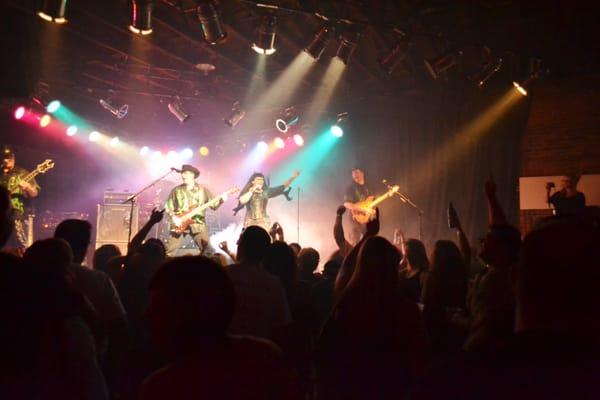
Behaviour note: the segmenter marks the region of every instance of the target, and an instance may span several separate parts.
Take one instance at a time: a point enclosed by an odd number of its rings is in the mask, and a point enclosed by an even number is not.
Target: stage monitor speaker
[[[127,243],[128,241],[131,205],[98,205],[97,214],[96,237],[96,242],[101,242],[104,244],[112,243],[114,244],[122,242]],[[131,235],[132,237],[138,232],[138,207],[134,205],[133,214],[133,218],[131,226]]]

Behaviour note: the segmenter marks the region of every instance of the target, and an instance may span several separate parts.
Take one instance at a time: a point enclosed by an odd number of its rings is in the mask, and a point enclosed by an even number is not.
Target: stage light
[[[114,136],[116,137],[113,137],[110,141],[110,143],[111,147],[115,147],[119,145],[120,141],[118,137]]]
[[[503,62],[503,58],[498,58],[487,63],[483,67],[478,73],[471,77],[471,80],[476,84],[478,88],[483,88],[486,84],[489,79],[501,69]]]
[[[77,126],[71,125],[73,126],[69,126],[66,131],[67,136],[73,136],[77,134],[78,128]]]
[[[200,0],[197,9],[197,16],[200,22],[203,35],[206,42],[212,45],[214,45],[224,40],[227,36],[221,24],[219,12],[216,2],[209,0]]]
[[[299,146],[299,147],[304,145],[304,140],[302,136],[303,135],[297,134],[296,133],[293,137],[293,139],[296,145]]]
[[[40,118],[39,126],[43,128],[47,127],[50,123],[51,122],[51,118],[50,115],[46,114]]]
[[[430,59],[423,60],[428,71],[433,79],[437,80],[441,74],[458,65],[459,60],[463,53],[462,50],[455,50],[443,54],[437,57]]]
[[[276,137],[274,140],[274,144],[276,148],[281,149],[285,148],[285,141],[280,137]]]
[[[14,118],[18,120],[20,120],[25,114],[26,110],[24,106],[19,106],[15,109],[14,114]]]
[[[225,124],[232,128],[236,126],[244,117],[245,115],[245,111],[241,109],[239,101],[235,101],[233,105],[231,114],[226,118],[224,120]]]
[[[284,111],[282,116],[275,121],[275,125],[278,130],[283,133],[287,133],[290,127],[296,125],[299,121],[299,116],[295,111],[295,107],[287,107]]]
[[[185,160],[188,160],[192,158],[194,153],[193,154],[193,150],[189,148],[185,148],[181,153],[181,157]]]
[[[348,65],[355,50],[359,40],[360,36],[360,32],[352,28],[345,31],[340,37],[340,42],[335,57],[342,61],[346,65]]]
[[[98,131],[92,131],[89,135],[88,137],[89,141],[94,142],[98,141],[100,139],[101,135]]]
[[[130,31],[137,34],[143,35],[147,35],[153,32],[152,25],[152,13],[154,5],[154,0],[131,0],[131,23],[129,26]]]
[[[254,51],[260,54],[269,55],[273,54],[276,50],[275,48],[276,28],[276,15],[271,11],[267,11],[262,15],[260,24],[257,31],[257,39],[251,46]]]
[[[162,156],[162,152],[157,150],[152,153],[152,158],[156,160],[160,159]]]
[[[99,102],[101,106],[112,114],[118,119],[122,119],[127,115],[128,111],[128,106],[127,104],[123,104],[122,106],[118,108],[116,107],[108,101],[103,99],[99,99]]]
[[[314,59],[318,60],[326,48],[328,43],[332,36],[334,29],[331,25],[327,24],[319,29],[314,35],[310,43],[305,47],[304,51]]]
[[[344,133],[343,129],[338,125],[337,124],[332,126],[331,125],[330,131],[333,136],[338,137],[342,137]]]
[[[140,152],[139,150],[140,155],[144,156],[148,154],[150,151],[149,147],[145,146],[143,146],[140,150]]]
[[[269,146],[268,145],[265,141],[260,141],[257,143],[257,147],[258,151],[263,152],[267,151]]]
[[[58,24],[62,24],[68,21],[64,18],[66,14],[67,0],[42,0],[40,8],[37,14],[39,17],[49,22],[53,22]]]
[[[513,86],[524,96],[528,96],[528,91],[532,83],[538,79],[542,73],[548,73],[548,70],[542,71],[542,60],[534,58],[530,60],[530,69],[531,73],[526,80],[521,82],[517,81],[513,81]]]
[[[378,63],[383,70],[389,75],[391,75],[397,66],[407,57],[409,49],[412,47],[413,43],[407,39],[406,34],[402,31],[396,29],[395,31],[397,34],[397,40],[394,46],[386,56],[380,59]]]
[[[46,110],[47,112],[52,113],[56,112],[60,107],[61,105],[60,101],[56,100],[53,100],[47,105]]]
[[[186,121],[192,116],[188,114],[182,109],[182,105],[178,99],[174,102],[172,102],[168,104],[168,108],[171,113],[182,123],[186,122]]]
[[[178,158],[177,157],[177,152],[173,151],[175,150],[169,150],[167,154],[167,158],[172,159]]]
[[[208,147],[204,146],[201,146],[199,150],[199,154],[204,157],[208,156],[210,152]]]

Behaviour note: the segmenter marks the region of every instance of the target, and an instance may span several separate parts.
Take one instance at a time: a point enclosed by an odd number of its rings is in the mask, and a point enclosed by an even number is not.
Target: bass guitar
[[[7,190],[12,194],[16,193],[20,188],[19,183],[23,181],[29,183],[39,174],[45,173],[55,165],[54,161],[50,159],[46,159],[45,161],[37,165],[36,169],[24,176],[14,176],[9,180]]]
[[[357,209],[351,210],[351,214],[353,219],[357,222],[361,224],[365,224],[375,217],[374,208],[383,201],[397,193],[399,189],[399,185],[394,185],[385,193],[375,198],[371,196],[363,201],[353,204]]]
[[[189,210],[176,213],[171,218],[171,231],[181,234],[181,233],[185,232],[189,225],[193,223],[193,217],[210,207],[216,206],[225,196],[237,193],[241,189],[234,187],[205,203],[200,205],[192,205]]]

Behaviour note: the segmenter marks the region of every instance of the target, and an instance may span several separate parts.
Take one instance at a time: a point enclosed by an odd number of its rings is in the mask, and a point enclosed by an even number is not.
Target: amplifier
[[[132,194],[133,193],[127,192],[117,192],[110,190],[104,190],[103,204],[107,204],[122,205]]]
[[[96,237],[96,242],[110,243],[127,242],[128,240],[131,205],[126,205],[106,204],[104,205],[98,205],[97,214]],[[133,218],[131,226],[131,233],[132,237],[138,232],[138,207],[134,205],[133,212]]]

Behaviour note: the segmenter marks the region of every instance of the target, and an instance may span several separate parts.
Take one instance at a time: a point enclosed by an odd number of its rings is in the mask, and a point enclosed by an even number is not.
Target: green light
[[[47,112],[52,113],[56,112],[60,107],[61,105],[60,101],[56,100],[53,100],[48,104],[46,108]]]
[[[330,129],[331,134],[336,137],[342,137],[344,133],[343,129],[338,125],[333,125]]]

